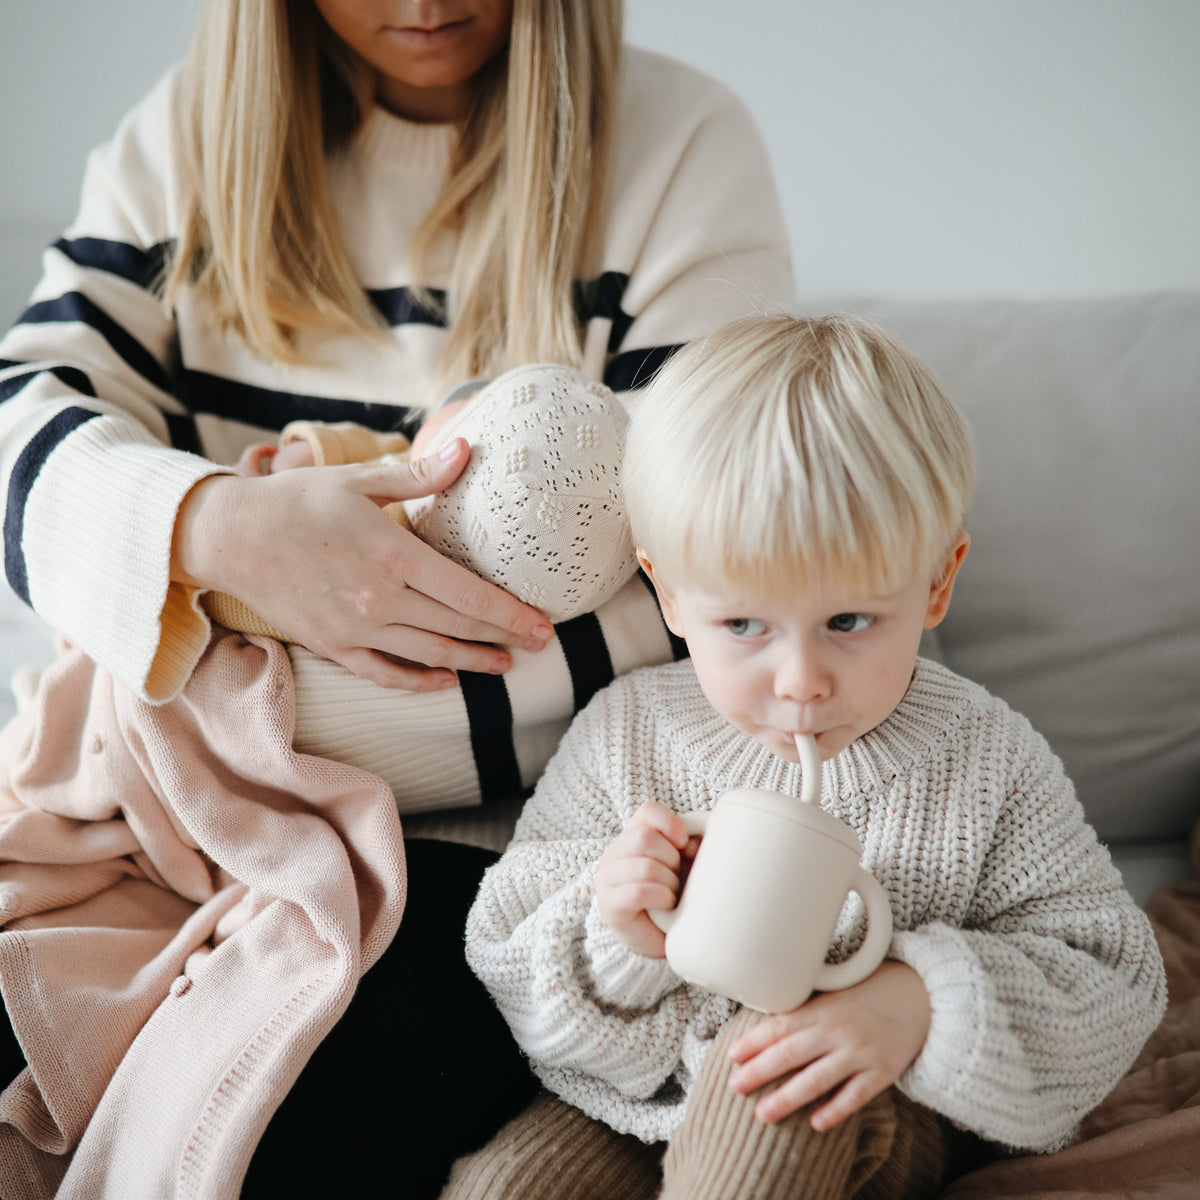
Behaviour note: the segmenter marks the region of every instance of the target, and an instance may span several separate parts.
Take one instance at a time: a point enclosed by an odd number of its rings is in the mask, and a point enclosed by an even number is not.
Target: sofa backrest
[[[1026,714],[1065,762],[1093,824],[1105,841],[1184,839],[1200,815],[1200,291],[1056,301],[811,298],[804,312],[844,311],[866,315],[893,330],[929,363],[965,410],[975,430],[979,466],[977,493],[968,522],[973,541],[940,636],[946,661]]]

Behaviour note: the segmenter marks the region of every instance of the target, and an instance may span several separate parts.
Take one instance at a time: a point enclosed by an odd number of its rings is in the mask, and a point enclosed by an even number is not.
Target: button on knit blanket
[[[0,1196],[14,1198],[236,1197],[257,1138],[317,1044],[345,1010],[362,973],[380,956],[398,927],[405,899],[404,851],[395,803],[389,788],[373,774],[294,752],[292,675],[286,651],[276,642],[218,632],[179,699],[161,706],[146,704],[69,646],[46,672],[35,700],[0,735],[0,989],[29,1066],[0,1096]]]

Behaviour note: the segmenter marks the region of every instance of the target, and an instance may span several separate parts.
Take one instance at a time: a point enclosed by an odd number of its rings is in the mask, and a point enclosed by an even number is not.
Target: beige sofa
[[[1056,1155],[997,1163],[958,1180],[942,1200],[1119,1200],[1193,1200],[1200,1195],[1200,648],[1200,291],[1034,302],[813,297],[806,311],[844,310],[870,315],[896,332],[931,364],[965,408],[976,432],[980,482],[970,518],[973,543],[939,639],[946,662],[1007,699],[1044,733],[1069,770],[1088,814],[1140,903],[1148,905],[1168,967],[1170,1004],[1166,1018],[1121,1086],[1086,1119],[1080,1143]]]
[[[969,520],[973,543],[939,639],[948,665],[981,682],[1030,718],[1065,762],[1092,822],[1124,871],[1129,889],[1143,903],[1158,883],[1188,876],[1187,837],[1200,815],[1200,291],[1053,301],[812,298],[805,311],[843,310],[867,314],[893,330],[929,362],[966,411],[976,433],[980,480]]]
[[[948,663],[1003,696],[1033,721],[1064,760],[1093,822],[1141,903],[1163,882],[1191,878],[1187,841],[1200,812],[1200,292],[1038,302],[811,297],[805,310],[864,312],[893,329],[929,361],[965,408],[977,433],[980,484],[969,522],[974,540],[940,639]],[[1087,1129],[1089,1141],[1048,1159],[990,1167],[950,1189],[954,1200],[1020,1196],[1023,1200],[1137,1194],[1161,1200],[1200,1196],[1200,886],[1169,894],[1157,917],[1172,969],[1172,1005],[1162,1038],[1151,1045],[1134,1073]],[[51,647],[42,623],[0,588],[0,682],[11,667],[48,661]],[[0,686],[0,718],[8,700]]]

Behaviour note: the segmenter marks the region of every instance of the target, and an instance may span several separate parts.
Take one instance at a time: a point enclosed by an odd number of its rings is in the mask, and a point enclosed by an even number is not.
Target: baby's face
[[[814,734],[823,759],[831,758],[884,720],[899,705],[910,683],[922,630],[936,625],[944,613],[961,553],[950,557],[948,578],[920,573],[896,588],[878,593],[829,581],[820,586],[780,587],[765,594],[731,584],[727,589],[657,586],[669,626],[686,641],[702,690],[721,715],[782,758],[799,762],[793,738],[798,734]]]

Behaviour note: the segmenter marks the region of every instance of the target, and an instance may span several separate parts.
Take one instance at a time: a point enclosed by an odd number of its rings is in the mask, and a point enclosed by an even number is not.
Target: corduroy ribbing
[[[631,1135],[621,1135],[546,1092],[511,1122],[480,1152],[458,1160],[440,1200],[477,1200],[506,1198],[529,1200],[650,1200],[659,1193],[661,1144],[646,1145]]]
[[[812,1107],[801,1109],[777,1124],[767,1126],[754,1115],[755,1102],[781,1084],[783,1080],[747,1097],[729,1088],[731,1064],[726,1051],[731,1042],[764,1018],[759,1014],[743,1008],[730,1020],[705,1062],[691,1093],[685,1119],[669,1144],[663,1163],[664,1183],[660,1200],[848,1200],[911,1200],[936,1194],[945,1174],[948,1140],[956,1136],[943,1119],[890,1089],[830,1130],[818,1133],[811,1125]]]

